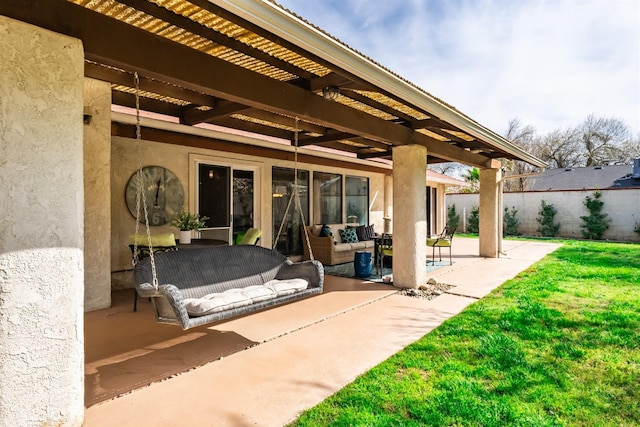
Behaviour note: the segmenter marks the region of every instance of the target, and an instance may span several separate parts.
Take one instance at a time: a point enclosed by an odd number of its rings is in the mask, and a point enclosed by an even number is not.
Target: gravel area
[[[429,279],[426,285],[421,286],[417,289],[404,289],[398,292],[399,294],[411,297],[430,300],[435,298],[442,294],[446,291],[456,286],[452,285],[439,283],[433,279]]]

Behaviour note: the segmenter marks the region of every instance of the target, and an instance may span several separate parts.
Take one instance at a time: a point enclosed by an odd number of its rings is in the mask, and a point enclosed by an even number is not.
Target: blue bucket
[[[370,252],[364,251],[356,251],[354,259],[355,276],[361,278],[366,278],[371,276],[372,272],[372,256]]]

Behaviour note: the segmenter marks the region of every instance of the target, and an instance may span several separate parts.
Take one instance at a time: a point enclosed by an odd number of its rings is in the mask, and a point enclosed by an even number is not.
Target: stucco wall
[[[78,426],[82,424],[84,407],[83,364],[83,206],[82,109],[83,50],[80,41],[56,34],[0,16],[0,188],[0,204],[2,211],[0,218],[0,426],[34,426],[39,425]]]
[[[111,193],[105,190],[110,189],[111,97],[111,89],[109,83],[91,79],[84,79],[84,113],[91,115],[90,123],[84,125],[84,171],[85,225],[84,229],[85,237],[85,311],[111,307],[111,276],[110,272],[111,238]]]
[[[558,210],[554,221],[560,224],[559,237],[570,237],[582,238],[580,226],[582,222],[579,216],[585,216],[589,214],[584,204],[585,197],[593,195],[593,191],[578,191],[504,193],[504,206],[511,210],[512,206],[517,210],[516,216],[520,223],[518,229],[520,234],[535,236],[540,234],[536,231],[539,226],[537,219],[542,199],[553,205]],[[611,221],[609,228],[603,235],[603,239],[623,241],[640,241],[640,236],[633,231],[634,224],[640,221],[640,189],[613,189],[609,190],[601,190],[604,204],[603,212],[608,214]],[[455,204],[457,213],[461,216],[464,208],[468,216],[472,207],[478,204],[478,194],[449,194],[447,198],[447,207]]]
[[[293,168],[294,162],[271,159],[161,143],[142,140],[140,144],[140,161],[142,166],[157,165],[170,169],[181,181],[185,194],[185,206],[193,211],[194,185],[190,182],[189,171],[189,156],[203,158],[213,163],[218,162],[237,165],[250,165],[258,167],[261,187],[260,211],[255,215],[264,233],[260,241],[261,246],[271,247],[272,236],[271,175],[273,166]],[[131,268],[131,255],[128,246],[128,235],[135,233],[135,221],[126,206],[124,195],[126,184],[138,166],[137,141],[127,138],[113,137],[111,148],[111,194],[112,200],[111,271],[118,271]],[[374,224],[377,231],[383,231],[384,201],[384,175],[329,166],[319,166],[299,163],[298,167],[312,172],[318,171],[368,177],[369,183],[371,209],[370,214],[370,223]],[[178,230],[167,225],[150,228],[152,233],[173,232],[178,238]],[[116,283],[117,287],[130,285],[124,283]],[[140,225],[140,232],[145,233],[144,225]],[[304,218],[308,224],[310,218]]]
[[[417,145],[393,147],[394,177],[393,184],[395,215],[395,221],[393,227],[395,240],[400,240],[403,244],[394,246],[394,285],[403,288],[414,288],[426,282],[426,271],[424,267],[424,261],[426,257],[426,240],[427,234],[425,192],[426,161],[427,151],[425,147]]]

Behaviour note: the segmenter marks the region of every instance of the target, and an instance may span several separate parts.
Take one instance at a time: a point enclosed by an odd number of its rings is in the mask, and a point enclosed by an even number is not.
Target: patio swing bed
[[[136,232],[137,236],[140,214],[144,215],[149,256],[141,260],[134,259],[134,273],[136,292],[142,297],[151,298],[157,322],[181,326],[184,330],[261,310],[321,293],[323,289],[324,271],[322,264],[311,256],[311,260],[294,263],[275,250],[253,245],[216,246],[186,251],[154,252],[150,230],[145,193],[142,188],[140,155],[138,157],[138,186],[136,196]],[[286,216],[292,201],[296,200],[296,208],[300,213],[305,233],[304,219],[297,190],[297,165],[298,137],[296,117],[294,191],[287,207]],[[138,88],[139,78],[135,73],[136,93],[136,137],[139,147],[141,138]],[[305,235],[308,246],[310,239]]]

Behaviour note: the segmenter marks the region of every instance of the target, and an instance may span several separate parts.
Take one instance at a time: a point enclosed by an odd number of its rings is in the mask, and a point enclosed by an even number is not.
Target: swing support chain
[[[273,249],[275,250],[284,226],[286,218],[287,218],[292,201],[295,199],[295,204],[294,211],[298,211],[302,222],[302,226],[305,235],[305,239],[311,260],[315,260],[311,246],[305,221],[304,213],[302,209],[298,188],[298,149],[299,119],[296,115],[295,119],[294,140],[294,176],[293,193],[288,203],[276,237],[274,240]]]
[[[147,206],[146,193],[142,187],[143,180],[142,171],[141,135],[140,114],[140,99],[139,76],[137,72],[134,72],[135,96],[136,124],[137,166],[136,175],[137,179],[136,194],[136,214],[135,223],[134,256],[132,261],[134,268],[138,261],[137,257],[138,253],[138,239],[141,209],[141,204],[146,229],[147,245],[149,248],[149,253],[152,272],[153,282],[154,289],[158,290],[158,282],[152,241],[148,216],[148,210]]]

